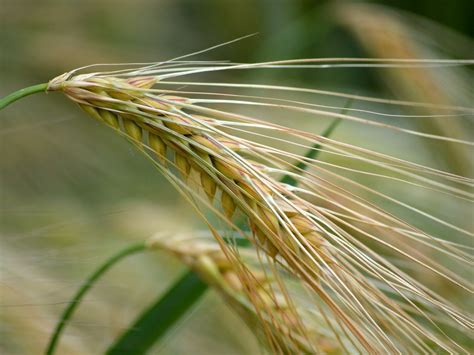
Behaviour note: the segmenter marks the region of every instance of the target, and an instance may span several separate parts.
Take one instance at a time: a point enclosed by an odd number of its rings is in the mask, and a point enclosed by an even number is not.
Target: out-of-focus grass
[[[134,240],[141,240],[158,231],[172,233],[198,230],[202,225],[186,204],[145,158],[122,139],[90,119],[63,98],[50,94],[26,98],[2,112],[0,121],[1,229],[0,353],[40,353],[64,305],[87,274],[115,251]],[[2,64],[0,71],[0,96],[21,87],[47,80],[73,67],[102,62],[137,62],[168,59],[254,32],[262,34],[237,44],[204,54],[198,59],[246,61],[318,56],[365,56],[378,54],[367,50],[346,30],[342,29],[337,13],[323,3],[315,7],[312,2],[296,1],[259,1],[110,1],[82,1],[78,4],[67,1],[4,0],[0,11],[2,22],[0,41]],[[168,256],[159,253],[133,256],[108,274],[90,294],[75,315],[60,344],[61,353],[100,353],[182,270],[182,266]],[[249,354],[258,352],[256,341],[244,324],[211,292],[196,311],[153,352],[163,354]],[[325,70],[266,73],[242,73],[247,80],[272,82],[386,96],[382,78],[387,73],[364,69]],[[343,123],[335,134],[335,138],[433,166],[451,169],[449,160],[436,161],[437,154],[418,140],[350,123]],[[452,205],[450,200],[428,192],[412,196],[412,203],[435,211],[444,210],[461,225],[469,228],[471,212],[468,205]],[[260,117],[314,132],[321,132],[331,119],[294,116],[272,111],[271,116],[262,112]],[[410,189],[398,190],[391,184],[378,186],[394,194],[410,194]],[[343,106],[345,101],[314,97],[317,102]],[[433,284],[441,293],[450,292],[433,279]],[[356,102],[353,107],[381,109]],[[337,163],[334,157],[322,153],[321,158]],[[219,76],[221,80],[235,79],[235,72],[233,77]],[[360,181],[370,182],[369,178],[357,176]],[[298,100],[300,94],[285,98]]]

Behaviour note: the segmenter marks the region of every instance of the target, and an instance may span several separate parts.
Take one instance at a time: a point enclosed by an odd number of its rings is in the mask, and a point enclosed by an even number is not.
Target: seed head
[[[157,65],[128,71],[79,75],[65,74],[51,81],[49,90],[62,92],[82,107],[85,112],[127,138],[140,150],[151,157],[157,167],[205,219],[224,256],[216,259],[216,255],[188,253],[184,260],[227,294],[244,291],[246,299],[253,307],[268,341],[278,353],[285,353],[285,346],[273,340],[276,326],[280,335],[286,335],[284,344],[291,338],[293,350],[304,343],[312,350],[315,343],[308,340],[307,331],[293,305],[289,309],[275,300],[274,288],[291,304],[292,300],[282,275],[289,275],[308,290],[317,313],[342,350],[369,353],[428,352],[433,348],[449,352],[465,351],[443,327],[466,330],[472,324],[466,312],[437,294],[412,275],[411,268],[420,268],[450,283],[460,292],[471,292],[469,284],[460,271],[472,264],[472,257],[465,252],[465,245],[444,240],[409,223],[367,199],[368,193],[464,236],[473,233],[401,201],[331,170],[339,168],[431,190],[467,201],[474,196],[463,188],[474,184],[472,180],[310,133],[285,127],[232,112],[208,107],[202,104],[236,104],[330,116],[426,138],[450,141],[459,144],[472,144],[458,139],[440,137],[316,108],[315,104],[270,97],[241,97],[222,93],[224,99],[202,99],[199,92],[180,92],[167,89],[165,79],[190,73],[185,70],[162,74]],[[215,213],[230,233],[238,233],[249,240],[258,254],[262,270],[273,275],[272,290],[262,286],[254,272],[245,266],[240,251],[232,242],[227,244],[215,226],[201,213],[203,205]],[[328,153],[380,168],[381,173],[327,163],[258,141],[260,135],[273,142],[281,142],[293,148],[320,149]],[[264,85],[251,85],[260,89],[314,92],[319,91]],[[299,181],[298,187],[279,181],[280,175],[286,174]],[[398,102],[358,96],[360,100],[383,102],[393,105]],[[197,174],[201,192],[196,191],[190,183]],[[293,62],[263,63],[261,67],[289,65]],[[422,246],[444,258],[434,258],[421,251]],[[467,108],[451,107],[449,109],[466,112]],[[218,69],[201,67],[197,72]],[[245,221],[236,220],[237,216],[244,216]],[[243,87],[229,83],[227,87]],[[229,65],[229,69],[243,67]]]

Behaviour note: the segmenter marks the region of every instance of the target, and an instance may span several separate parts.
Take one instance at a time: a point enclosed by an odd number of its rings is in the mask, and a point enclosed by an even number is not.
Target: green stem
[[[47,91],[48,83],[41,83],[43,84],[39,84],[24,88],[14,92],[0,99],[0,110],[1,110],[12,103],[24,97],[40,92],[45,92]]]
[[[128,247],[108,259],[101,267],[97,269],[87,278],[75,295],[68,307],[64,311],[51,337],[45,354],[50,355],[54,353],[57,343],[62,332],[68,321],[86,293],[103,274],[115,264],[126,256],[145,250],[147,246],[143,243],[139,243]]]
[[[296,173],[305,171],[308,167],[308,163],[317,158],[319,154],[322,147],[321,143],[315,143],[307,152],[305,157],[291,170]],[[331,136],[336,127],[341,123],[342,119],[337,117],[327,128],[320,136],[327,138]],[[280,182],[293,186],[297,186],[298,182],[294,177],[289,174],[283,176]],[[341,112],[341,114],[346,114],[351,105],[352,105],[353,99],[349,99],[346,103],[345,107]]]

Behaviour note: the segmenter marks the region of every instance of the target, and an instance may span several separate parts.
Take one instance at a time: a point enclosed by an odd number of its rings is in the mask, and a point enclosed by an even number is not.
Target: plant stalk
[[[75,310],[79,305],[86,293],[105,272],[122,259],[132,254],[143,251],[147,248],[146,243],[140,243],[129,246],[110,258],[99,268],[94,271],[86,280],[79,289],[68,306],[64,311],[55,329],[45,352],[46,355],[50,355],[54,354],[59,338],[65,326]]]
[[[42,92],[46,92],[48,87],[48,83],[41,83],[43,84],[39,84],[20,89],[20,90],[14,92],[0,99],[0,110],[1,110],[9,105],[14,102],[24,97],[37,93]]]

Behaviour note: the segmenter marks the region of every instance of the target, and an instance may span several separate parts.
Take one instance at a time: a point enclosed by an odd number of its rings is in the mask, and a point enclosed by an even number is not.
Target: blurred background
[[[472,59],[474,54],[472,17],[474,2],[469,0],[443,1],[418,0],[378,1],[256,0],[41,0],[0,0],[0,96],[23,87],[46,81],[73,68],[95,63],[148,62],[170,59],[253,33],[259,35],[198,55],[195,60],[229,60],[235,62],[250,62],[313,57],[440,58]],[[38,94],[16,103],[0,113],[1,184],[0,217],[0,354],[41,354],[60,313],[83,279],[106,258],[132,242],[145,239],[156,232],[191,232],[203,226],[185,202],[147,160],[123,139],[87,117],[73,104],[59,94]],[[180,263],[164,253],[131,256],[105,276],[86,298],[68,327],[59,347],[59,354],[101,354],[142,310],[172,283],[184,270]],[[457,105],[472,105],[472,71],[468,68],[434,69],[425,68],[401,69],[346,68],[324,70],[254,71],[218,74],[217,80],[291,85],[382,97]],[[184,322],[153,350],[153,354],[255,354],[259,352],[256,340],[240,319],[213,292],[209,292]],[[344,122],[333,136],[337,139],[466,176],[473,177],[472,158],[457,145],[441,145]],[[465,228],[472,228],[472,208],[419,190],[410,202],[447,215],[452,222]],[[473,140],[472,120],[453,118],[447,125],[445,120],[413,120],[394,123],[435,133]],[[277,112],[271,120],[318,133],[331,121],[327,118],[289,117]],[[344,106],[345,100],[314,96],[315,103]],[[353,107],[386,111],[394,108],[355,103]],[[392,186],[379,186],[383,191],[400,192]],[[414,113],[435,114],[425,109]],[[411,111],[392,111],[405,114]]]

